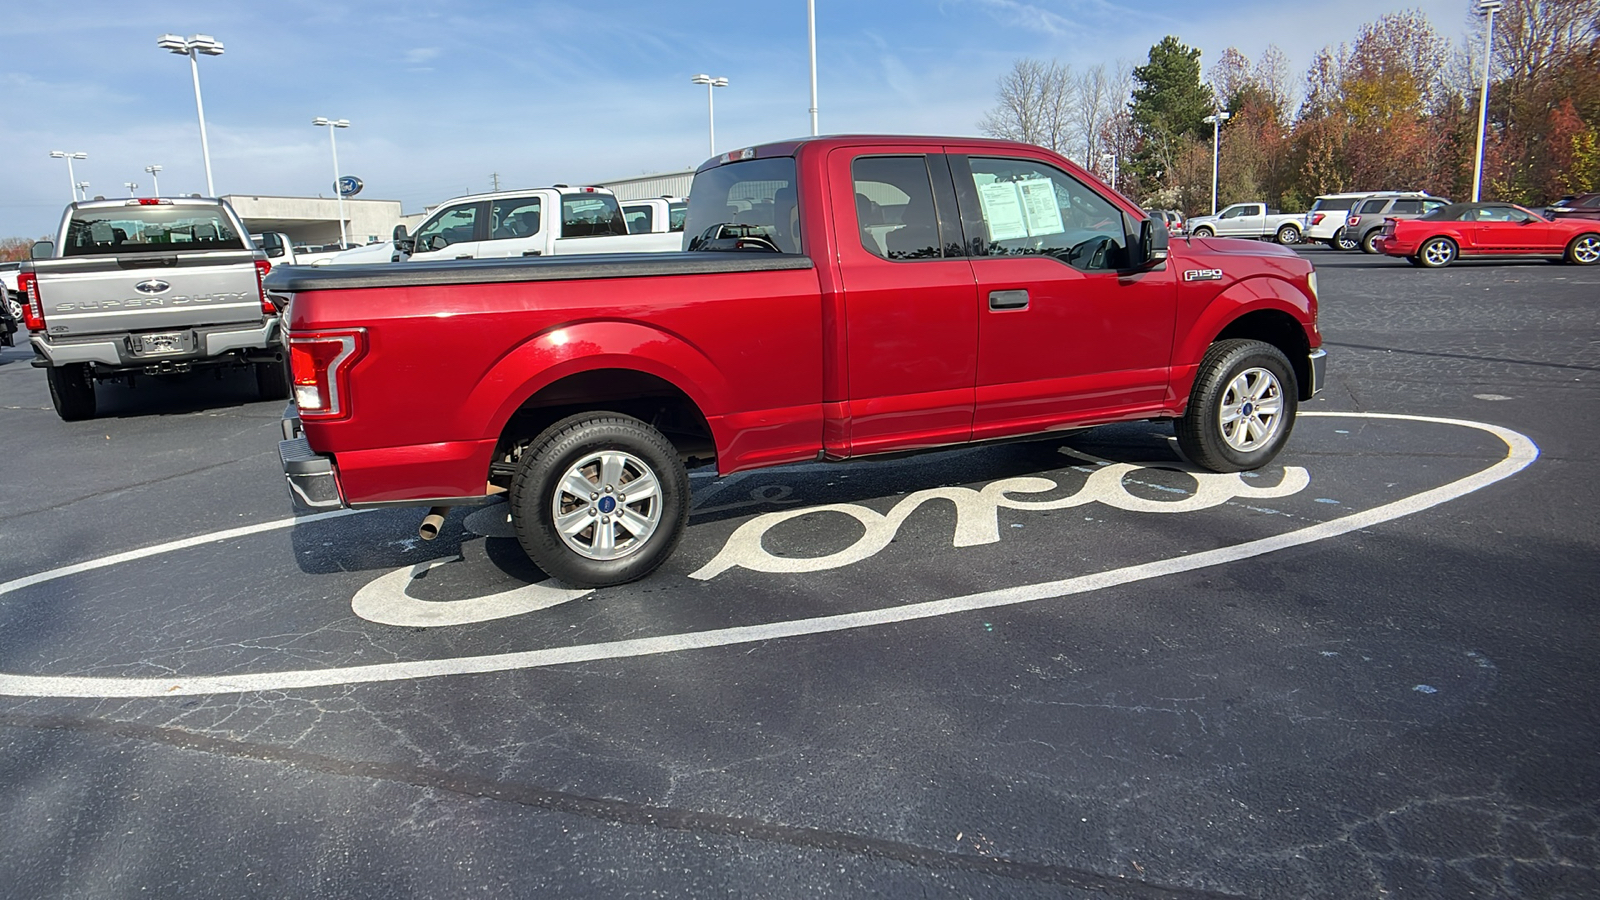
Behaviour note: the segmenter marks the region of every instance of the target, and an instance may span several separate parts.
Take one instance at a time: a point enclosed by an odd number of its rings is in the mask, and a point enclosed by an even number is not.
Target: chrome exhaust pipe
[[[438,535],[445,518],[452,508],[441,506],[431,508],[421,523],[418,530],[419,536],[426,541],[433,541]]]

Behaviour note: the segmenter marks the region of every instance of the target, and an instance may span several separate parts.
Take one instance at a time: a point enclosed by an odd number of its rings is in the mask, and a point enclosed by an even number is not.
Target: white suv
[[[1305,215],[1302,240],[1308,243],[1319,242],[1341,250],[1354,250],[1358,245],[1352,240],[1342,239],[1342,232],[1350,211],[1359,201],[1383,192],[1367,192],[1330,194],[1317,197],[1310,210]]]

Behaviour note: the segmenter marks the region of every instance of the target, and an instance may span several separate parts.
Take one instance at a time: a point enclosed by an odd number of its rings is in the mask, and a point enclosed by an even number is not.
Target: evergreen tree
[[[1147,64],[1133,69],[1135,84],[1129,109],[1140,140],[1134,165],[1143,182],[1153,187],[1166,181],[1187,144],[1202,139],[1209,140],[1209,128],[1202,120],[1214,111],[1215,101],[1210,89],[1201,82],[1200,49],[1189,47],[1173,36],[1167,36],[1151,48]]]

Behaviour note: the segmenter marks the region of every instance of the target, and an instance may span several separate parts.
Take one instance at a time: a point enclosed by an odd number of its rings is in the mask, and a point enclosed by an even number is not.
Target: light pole
[[[69,192],[71,193],[73,203],[78,200],[77,190],[78,183],[75,177],[72,163],[73,159],[82,160],[87,158],[86,152],[72,152],[53,150],[48,154],[52,158],[66,159],[69,172]]]
[[[128,189],[130,197],[135,197],[138,186],[137,183],[131,182],[125,182],[125,187]]]
[[[350,127],[350,121],[342,119],[332,120],[323,117],[317,117],[313,119],[313,125],[328,127],[333,160],[335,178],[334,187],[338,204],[339,221],[342,247],[348,245],[343,200],[343,193],[340,183],[341,174],[338,160],[335,134],[337,129]]]
[[[207,196],[216,197],[214,188],[198,71],[197,56],[203,54],[210,56],[221,56],[225,46],[210,35],[196,34],[186,39],[174,34],[164,34],[158,40],[158,46],[177,55],[184,55],[190,58],[207,184]]]
[[[89,199],[88,194],[90,183],[86,181],[82,181],[75,184],[75,188],[82,192],[82,198],[85,202]]]
[[[1214,115],[1208,116],[1203,119],[1204,124],[1213,124],[1213,155],[1212,176],[1211,215],[1215,216],[1217,211],[1218,168],[1219,138],[1221,124],[1231,117],[1230,113],[1219,109]]]
[[[808,30],[808,36],[810,63],[810,120],[812,137],[818,135],[818,102],[815,24],[814,0],[807,0]]]
[[[708,94],[709,151],[709,156],[715,156],[714,107],[713,93],[715,88],[728,86],[729,82],[726,77],[712,77],[704,73],[694,75],[691,80],[693,84],[707,84]]]
[[[1502,0],[1479,0],[1475,10],[1487,18],[1487,31],[1485,39],[1484,69],[1481,90],[1480,105],[1472,196],[1472,202],[1479,202],[1483,163],[1492,49],[1494,13],[1503,6]]]
[[[164,168],[159,165],[152,165],[144,168],[145,171],[151,175],[153,183],[153,197],[160,197],[159,184],[157,174]]]

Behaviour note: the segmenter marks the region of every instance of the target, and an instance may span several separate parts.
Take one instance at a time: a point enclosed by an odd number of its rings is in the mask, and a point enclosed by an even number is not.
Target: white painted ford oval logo
[[[142,293],[149,294],[158,294],[167,291],[170,287],[170,283],[157,279],[150,279],[139,283],[135,285],[135,289]]]
[[[1116,602],[1108,589],[1236,563],[1362,531],[1434,508],[1509,478],[1535,462],[1540,450],[1524,435],[1498,426],[1465,420],[1371,413],[1302,411],[1286,464],[1239,475],[1200,474],[1179,465],[1153,433],[1128,461],[1103,460],[1069,444],[1025,476],[993,465],[995,475],[969,484],[928,487],[925,472],[875,471],[915,489],[845,495],[844,502],[802,502],[798,492],[822,492],[848,476],[777,469],[727,476],[696,488],[696,517],[675,558],[645,582],[594,592],[549,581],[527,584],[486,563],[490,541],[510,542],[504,504],[468,515],[459,549],[419,560],[415,538],[376,546],[397,522],[378,522],[357,537],[363,562],[321,556],[344,552],[333,521],[360,514],[344,511],[250,525],[89,560],[0,583],[0,599],[70,577],[73,583],[54,588],[86,605],[98,598],[96,578],[126,586],[127,573],[93,574],[172,554],[209,570],[198,591],[217,591],[242,540],[293,529],[302,571],[282,570],[283,582],[299,582],[303,629],[356,633],[358,646],[321,666],[292,668],[306,653],[296,632],[283,637],[282,658],[234,671],[164,659],[135,639],[120,665],[127,675],[106,675],[117,663],[92,653],[76,661],[72,647],[51,648],[31,671],[16,672],[16,660],[0,661],[0,695],[34,697],[152,697],[273,691],[517,670],[748,645],[1033,603]],[[436,657],[396,628],[445,629],[497,620],[503,623],[504,652]],[[721,597],[723,624],[686,631],[669,605],[716,603]],[[573,643],[599,617],[613,617],[627,637]],[[220,647],[248,638],[257,652],[274,652],[265,636],[227,633],[209,637]],[[360,653],[375,639],[395,658],[374,663]],[[827,537],[800,553],[790,539],[800,531]],[[173,597],[173,617],[192,614],[193,597]],[[262,552],[282,554],[290,543],[281,538]],[[1410,455],[1393,449],[1404,442],[1418,449]],[[141,674],[159,664],[170,674]],[[803,574],[808,590],[792,590]],[[592,595],[597,605],[572,604]]]

